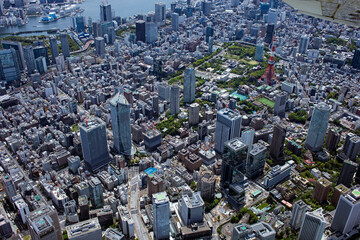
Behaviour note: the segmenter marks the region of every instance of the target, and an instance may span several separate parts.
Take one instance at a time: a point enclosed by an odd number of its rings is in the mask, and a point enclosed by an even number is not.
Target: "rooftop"
[[[241,117],[240,113],[234,111],[228,108],[225,108],[218,111],[218,114],[222,114],[221,115],[230,119],[233,120],[240,118],[241,118]]]
[[[66,227],[67,234],[69,238],[72,237],[78,237],[82,235],[89,234],[87,233],[99,230],[101,231],[101,227],[97,218],[93,218],[88,220],[71,225]]]

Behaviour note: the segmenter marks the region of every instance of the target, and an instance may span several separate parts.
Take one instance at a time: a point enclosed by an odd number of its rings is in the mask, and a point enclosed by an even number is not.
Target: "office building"
[[[358,164],[349,160],[345,160],[343,163],[341,171],[338,179],[337,184],[342,184],[347,187],[350,188],[351,188],[353,182],[354,176],[355,172],[356,173],[358,166]]]
[[[78,33],[85,32],[85,21],[84,16],[76,16],[75,18],[76,32]]]
[[[179,213],[182,221],[184,225],[188,226],[195,223],[199,223],[203,222],[204,215],[205,209],[205,205],[203,200],[200,194],[200,192],[194,192],[196,193],[183,194],[180,200],[178,205],[179,207]]]
[[[274,166],[271,170],[271,171],[267,173],[264,179],[264,184],[263,184],[266,189],[269,189],[275,186],[279,183],[282,182],[290,177],[292,166],[293,168],[294,161],[290,160],[283,165],[282,166],[278,165]]]
[[[211,14],[212,2],[208,1],[201,1],[201,7],[202,13],[206,16],[210,15]]]
[[[153,194],[157,193],[165,191],[164,190],[164,183],[163,179],[159,176],[155,174],[148,180],[148,194],[150,197],[154,195]]]
[[[60,56],[59,55],[57,40],[55,36],[51,36],[49,41],[50,41],[51,54],[52,58],[52,63],[55,63],[56,61],[56,57]]]
[[[287,98],[288,96],[286,92],[281,92],[281,93],[276,95],[275,100],[274,111],[274,115],[281,117],[285,117],[286,106]]]
[[[103,37],[96,37],[95,40],[95,51],[96,55],[102,57],[102,58],[105,57],[105,41]]]
[[[309,212],[305,213],[305,216],[303,220],[299,235],[298,240],[318,240],[322,239],[325,229],[326,225],[326,221],[324,217],[322,208],[320,208],[312,212]]]
[[[353,133],[348,133],[346,136],[345,141],[343,147],[343,151],[346,156],[351,160],[355,160],[355,159],[358,155],[360,151],[360,137]]]
[[[5,81],[8,83],[12,82],[16,80],[20,80],[21,76],[21,74],[19,64],[17,59],[16,52],[14,49],[7,49],[3,50],[0,50],[0,80]]]
[[[89,213],[90,209],[88,199],[89,198],[85,195],[80,195],[78,199],[79,211],[79,220],[82,221],[89,219],[90,217]],[[89,194],[90,196],[90,191]]]
[[[25,70],[25,62],[23,50],[22,46],[20,42],[14,42],[1,40],[2,49],[14,49],[16,54],[17,62],[19,66],[20,70],[21,71]]]
[[[234,226],[234,227],[233,231],[231,240],[250,240],[254,239],[267,240],[275,240],[276,232],[271,226],[271,225],[265,222],[261,222],[251,225],[249,225],[242,223]]]
[[[192,103],[189,108],[189,121],[190,125],[197,125],[199,122],[199,109],[200,107],[198,103]]]
[[[177,31],[178,31],[179,27],[179,14],[177,13],[172,13],[171,16],[171,20],[172,30]]]
[[[146,22],[145,25],[145,39],[146,43],[152,43],[156,41],[157,41],[158,37],[158,27],[156,23],[152,22]],[[143,34],[142,31],[141,34]]]
[[[146,149],[151,152],[155,150],[161,145],[162,141],[162,135],[160,131],[156,129],[151,129],[144,133],[144,144]]]
[[[115,42],[116,35],[114,27],[108,27],[107,30],[108,37],[108,41],[107,43],[111,45],[112,44]]]
[[[44,57],[46,62],[46,66],[49,66],[50,64],[50,60],[48,54],[48,50],[45,46],[41,45],[37,46],[36,46],[33,48],[35,60],[36,59],[40,57]]]
[[[162,82],[158,84],[158,94],[160,98],[160,99],[168,101],[170,101],[170,87],[166,82]]]
[[[102,239],[102,232],[101,227],[99,223],[98,218],[95,218],[87,220],[71,225],[65,227],[67,234],[69,240],[79,240]]]
[[[10,201],[17,193],[16,190],[15,185],[10,175],[8,174],[4,174],[1,178],[3,187],[5,191],[6,195]]]
[[[253,179],[263,174],[263,172],[266,160],[267,149],[264,145],[260,144],[254,144],[252,148],[249,152],[248,157],[246,163],[246,174],[248,178]]]
[[[255,129],[251,128],[252,127],[247,127],[246,129],[241,132],[241,141],[247,145],[248,147],[248,151],[251,151],[253,145],[255,132]]]
[[[11,224],[8,218],[7,218],[5,210],[1,209],[4,210],[0,212],[0,237],[1,239],[5,239],[9,238],[13,235],[13,231],[11,225]]]
[[[299,53],[304,54],[306,53],[308,48],[309,42],[309,37],[307,36],[302,36],[300,40],[299,49]]]
[[[323,145],[328,126],[328,124],[330,116],[330,110],[331,110],[330,106],[324,103],[319,103],[321,104],[317,104],[312,115],[310,125],[308,130],[308,134],[306,139],[305,146],[310,150],[316,152],[321,150]]]
[[[68,40],[68,35],[66,33],[62,33],[60,34],[60,38],[62,53],[65,59],[69,57],[70,56],[70,52]]]
[[[136,41],[140,41],[144,42],[147,40],[145,39],[146,33],[146,26],[145,21],[141,20],[137,20],[139,21],[136,21]]]
[[[332,185],[331,182],[324,178],[319,178],[321,179],[318,179],[315,185],[314,193],[313,194],[313,198],[320,203],[326,201],[327,201],[328,195]]]
[[[171,92],[170,97],[170,114],[173,115],[177,115],[180,111],[180,87],[178,85],[174,84],[175,85],[171,85],[170,92]]]
[[[300,228],[301,226],[306,213],[306,212],[311,210],[311,207],[303,202],[302,200],[298,200],[293,206],[291,219],[290,224],[291,228],[295,230],[301,229]]]
[[[165,239],[169,239],[170,225],[170,214],[169,199],[166,193],[167,192],[161,192],[152,195],[153,209],[153,223],[154,239],[156,240]]]
[[[256,43],[255,59],[254,57],[255,61],[261,62],[263,61],[264,53],[264,45],[262,43],[258,43],[257,45]]]
[[[267,23],[269,24],[271,23],[275,25],[276,27],[277,23],[278,15],[278,10],[276,9],[269,9],[268,14]]]
[[[112,126],[114,141],[114,147],[118,153],[122,153],[128,156],[132,155],[131,154],[131,150],[132,146],[131,137],[130,114],[130,106],[124,95],[119,92],[111,99],[110,104],[111,114]]]
[[[43,57],[39,57],[35,59],[35,62],[36,68],[40,74],[43,74],[47,72],[47,66],[46,59]]]
[[[360,69],[360,48],[359,48],[355,50],[351,65],[352,65],[353,69],[354,68]]]
[[[30,234],[32,240],[50,239],[55,240],[62,240],[62,233],[58,216],[57,212],[54,208],[49,205],[46,205],[34,210],[33,212],[26,214],[26,221]]]
[[[207,26],[206,29],[205,35],[206,33],[205,39],[208,44],[211,36],[212,38],[214,35],[214,28],[210,26]]]
[[[111,5],[109,4],[101,4],[100,7],[100,21],[103,22],[111,22],[112,20],[112,14]]]
[[[219,153],[222,153],[224,149],[224,142],[225,142],[234,138],[240,137],[241,122],[242,118],[240,114],[239,113],[227,108],[223,109],[222,109],[217,112],[216,126],[215,135],[215,151]]]
[[[192,103],[195,99],[195,84],[196,80],[195,75],[195,69],[193,68],[187,67],[184,73],[184,80],[183,95],[183,99],[184,103]]]
[[[101,23],[96,21],[94,22],[92,22],[92,26],[93,34],[94,38],[98,37],[102,37],[103,35],[101,25]]]
[[[199,173],[201,174],[200,178],[200,182],[199,180],[198,183],[197,187],[201,194],[201,197],[205,200],[209,201],[213,200],[213,199],[215,195],[215,184],[216,180],[215,177],[211,171],[204,171]]]
[[[104,206],[103,192],[102,185],[100,181],[97,177],[92,177],[89,183],[90,199],[93,207],[96,208],[100,208]]]
[[[166,11],[166,5],[163,3],[159,2],[155,4],[155,10],[154,21],[161,24],[161,25],[165,23]]]
[[[270,146],[270,156],[278,163],[282,163],[284,160],[284,147],[286,135],[286,125],[279,124],[275,124],[274,127],[273,134]]]
[[[266,31],[265,38],[264,42],[270,45],[272,44],[274,38],[275,28],[275,24],[273,23],[269,23],[267,26]]]
[[[24,225],[26,222],[26,217],[24,216],[30,212],[29,209],[28,204],[21,198],[17,200],[14,203],[15,206],[17,210],[20,214],[21,220]]]
[[[36,69],[35,58],[33,48],[32,46],[25,46],[23,49],[25,62],[27,70],[27,72],[29,75],[33,73]]]
[[[333,152],[337,150],[341,135],[340,134],[338,130],[334,128],[330,128],[332,129],[329,129],[326,139],[326,148],[331,152]]]
[[[125,235],[120,232],[112,228],[108,228],[105,232],[104,234],[105,240],[125,240]]]
[[[335,232],[339,231],[343,234],[349,233],[353,228],[359,224],[360,216],[360,191],[358,186],[355,186],[350,192],[344,196],[340,196],[333,220],[331,224],[331,229]]]
[[[344,196],[349,192],[349,188],[348,188],[342,184],[335,186],[330,202],[331,200],[331,203],[335,206],[337,206],[338,202],[340,198],[340,196]]]
[[[86,122],[84,122],[79,125],[81,142],[84,161],[86,166],[92,171],[102,167],[107,164],[110,160],[107,144],[106,133],[106,128],[104,123],[99,120],[89,120],[91,121],[86,120]]]
[[[79,217],[77,213],[77,205],[75,199],[68,201],[64,204],[64,209],[66,220],[67,222],[71,224],[79,222]]]

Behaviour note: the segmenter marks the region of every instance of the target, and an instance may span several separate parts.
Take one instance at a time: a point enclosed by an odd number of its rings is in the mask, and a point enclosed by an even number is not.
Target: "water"
[[[138,14],[146,14],[151,11],[155,11],[155,3],[160,1],[158,0],[108,0],[108,3],[112,5],[112,9],[115,13],[115,16],[125,17],[129,17]],[[67,17],[59,19],[55,22],[47,23],[39,23],[40,16],[34,17],[28,17],[28,23],[23,26],[18,26],[0,27],[0,34],[21,32],[30,31],[42,30],[61,29],[65,29],[72,25],[72,21],[71,17]],[[100,19],[100,8],[101,0],[85,0],[80,6],[85,10],[81,14],[86,17],[86,23],[88,17],[91,16],[94,22],[95,21]],[[170,4],[174,0],[160,0],[165,3],[167,8],[170,8]],[[33,33],[29,35],[35,35]]]

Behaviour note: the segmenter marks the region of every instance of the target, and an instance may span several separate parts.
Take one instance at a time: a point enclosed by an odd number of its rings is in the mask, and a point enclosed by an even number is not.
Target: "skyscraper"
[[[40,74],[43,74],[47,72],[47,66],[45,57],[41,56],[37,58],[36,57],[35,62],[36,68]]]
[[[350,232],[355,226],[359,224],[360,212],[360,190],[358,185],[352,189],[349,193],[344,196],[340,196],[340,198],[331,225],[331,229],[336,232],[337,230],[343,234]]]
[[[65,33],[61,33],[60,35],[61,47],[63,55],[65,59],[69,57],[70,57],[70,52],[68,40],[68,35]]]
[[[93,34],[94,38],[98,37],[102,37],[103,34],[102,33],[101,23],[96,21],[94,22],[92,22],[92,26]]]
[[[172,13],[171,16],[171,20],[172,30],[177,31],[178,31],[179,27],[179,14],[177,13]]]
[[[103,37],[96,37],[95,40],[95,45],[96,55],[102,57],[102,59],[105,55],[105,41]]]
[[[358,164],[349,160],[345,160],[343,163],[341,171],[338,179],[337,184],[342,184],[347,187],[350,188],[352,185],[354,175],[358,167]]]
[[[270,224],[263,222],[259,222],[257,223],[249,226],[249,225],[242,223],[234,226],[231,239],[234,240],[248,240],[252,239],[271,240],[275,240],[276,232],[272,227]]]
[[[246,175],[251,179],[253,179],[262,174],[263,174],[264,166],[265,166],[267,149],[265,146],[257,143],[253,145],[251,150],[250,150],[247,158],[246,167]]]
[[[210,26],[207,26],[206,29],[206,34],[205,38],[206,37],[205,39],[208,44],[211,36],[212,38],[214,34],[214,28]]]
[[[100,18],[101,22],[111,22],[112,20],[112,16],[111,5],[109,4],[101,4],[100,7]]]
[[[306,204],[301,200],[298,200],[293,206],[291,219],[290,224],[291,228],[295,230],[298,230],[301,226],[304,218],[307,211],[311,210],[311,207]]]
[[[306,140],[305,145],[309,150],[314,151],[320,151],[324,142],[324,139],[327,131],[329,119],[330,117],[330,106],[324,103],[319,103],[321,104],[317,104],[312,115],[307,137]]]
[[[279,93],[281,94],[276,95],[275,100],[274,111],[274,115],[281,117],[285,117],[286,104],[287,98],[288,97],[287,93],[283,91],[283,92]]]
[[[276,27],[278,17],[278,13],[277,9],[269,9],[267,21],[267,23],[273,23]]]
[[[197,125],[199,122],[199,104],[197,103],[192,103],[189,108],[189,121],[190,125]]]
[[[90,199],[93,207],[96,208],[100,208],[104,206],[104,202],[103,193],[102,184],[98,178],[99,177],[92,177],[89,183]]]
[[[16,51],[13,49],[7,49],[3,50],[0,50],[0,80],[5,81],[8,83],[17,80],[19,80],[21,77],[20,69],[16,55]]]
[[[275,123],[274,128],[272,140],[270,146],[270,155],[276,162],[277,163],[282,163],[284,160],[284,146],[286,135],[286,125],[276,124]]]
[[[336,151],[338,144],[340,140],[340,134],[338,130],[334,128],[330,128],[332,129],[329,129],[326,139],[326,148],[331,152]]]
[[[322,239],[323,234],[325,230],[326,225],[326,221],[323,215],[323,211],[322,208],[320,208],[312,212],[307,212],[303,220],[299,235],[298,240],[318,240]]]
[[[205,205],[203,200],[200,194],[200,192],[194,192],[196,193],[183,194],[180,201],[179,202],[179,212],[181,217],[184,224],[184,225],[188,226],[192,224],[199,223],[203,222],[205,210]]]
[[[359,69],[360,69],[360,48],[359,48],[355,50],[351,65],[352,65],[352,67]]]
[[[76,32],[81,33],[81,32],[85,32],[85,21],[84,16],[76,16],[75,18],[76,28]]]
[[[118,153],[122,153],[128,156],[132,155],[131,154],[131,149],[132,145],[131,140],[130,112],[130,106],[124,95],[119,92],[111,99],[110,103],[111,113],[112,125],[114,141],[114,147]]]
[[[171,115],[177,115],[180,111],[180,90],[179,86],[175,84],[176,85],[171,85],[171,88],[170,93],[171,91],[170,98],[170,111]]]
[[[106,43],[111,44],[112,44],[116,41],[115,40],[116,35],[115,37],[115,31],[114,27],[108,27],[107,30],[108,38],[108,42]]]
[[[255,129],[251,128],[252,127],[247,127],[246,129],[241,132],[241,141],[247,145],[249,150],[250,152],[251,150],[253,145],[255,132]]]
[[[305,54],[308,48],[309,42],[309,37],[307,36],[302,36],[300,40],[299,49],[299,53],[304,54]]]
[[[320,178],[316,183],[313,195],[313,198],[320,203],[323,202],[327,201],[328,195],[330,191],[332,184],[331,182],[324,178]]]
[[[161,25],[165,23],[166,5],[164,3],[160,2],[159,2],[155,4],[155,10],[154,21],[161,24]]]
[[[264,45],[262,43],[258,43],[256,46],[255,57],[255,61],[261,62],[262,60],[263,62],[264,50]]]
[[[153,226],[154,236],[156,240],[163,239],[167,239],[169,238],[170,226],[170,221],[169,223],[170,216],[169,199],[167,196],[166,192],[161,192],[152,195],[153,209]]]
[[[136,21],[136,41],[140,41],[145,42],[145,38],[146,34],[145,32],[146,28],[145,21],[141,20],[137,20],[139,21]]]
[[[34,72],[36,68],[35,62],[35,58],[33,48],[32,46],[25,46],[23,49],[24,53],[25,63],[26,63],[27,73],[30,74],[34,73]]]
[[[241,123],[242,119],[241,115],[239,113],[227,108],[218,111],[217,114],[216,126],[215,135],[215,151],[219,153],[222,153],[224,148],[224,142],[240,136]]]
[[[52,57],[52,63],[56,63],[56,57],[60,56],[59,55],[58,47],[57,42],[57,40],[55,36],[51,36],[50,39],[50,45]]]
[[[33,48],[35,60],[36,59],[40,57],[44,57],[46,62],[47,67],[49,64],[50,66],[50,60],[48,54],[48,49],[43,45],[38,45]],[[42,43],[44,42],[42,41],[41,41]]]
[[[201,9],[203,14],[207,16],[211,14],[212,2],[208,1],[201,1]]]
[[[350,160],[355,160],[360,151],[360,137],[353,133],[348,133],[346,136],[345,141],[343,147],[343,151],[346,156],[349,157]]]
[[[275,25],[274,23],[270,23],[267,25],[265,38],[264,42],[268,44],[271,44],[273,41],[275,29]]]
[[[146,43],[152,43],[156,41],[157,41],[158,37],[158,27],[156,23],[152,22],[146,22],[145,25],[145,39]]]
[[[195,99],[195,80],[196,82],[195,73],[195,69],[193,68],[187,67],[184,73],[184,85],[183,89],[184,94],[183,95],[183,99],[184,103],[192,103]]]
[[[107,164],[110,160],[107,144],[106,133],[106,129],[105,125],[102,121],[98,120],[89,120],[91,121],[86,120],[86,122],[84,122],[79,125],[81,142],[83,155],[86,166],[91,170],[97,169]]]
[[[22,71],[25,69],[25,62],[24,57],[23,50],[22,46],[20,42],[16,42],[6,41],[2,40],[1,43],[3,49],[14,49],[16,54],[17,61],[21,72]]]

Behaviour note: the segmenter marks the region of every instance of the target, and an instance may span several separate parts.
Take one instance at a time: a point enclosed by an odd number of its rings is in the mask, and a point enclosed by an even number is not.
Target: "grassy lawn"
[[[75,124],[70,127],[70,128],[72,132],[76,132],[80,129],[79,128],[78,124]]]
[[[266,202],[263,202],[260,206],[259,204],[258,209],[262,210],[263,209],[267,207],[268,207],[269,204],[265,201]]]
[[[262,97],[263,98],[259,98],[258,101],[269,107],[274,108],[274,104],[275,104],[274,102],[266,98]]]

